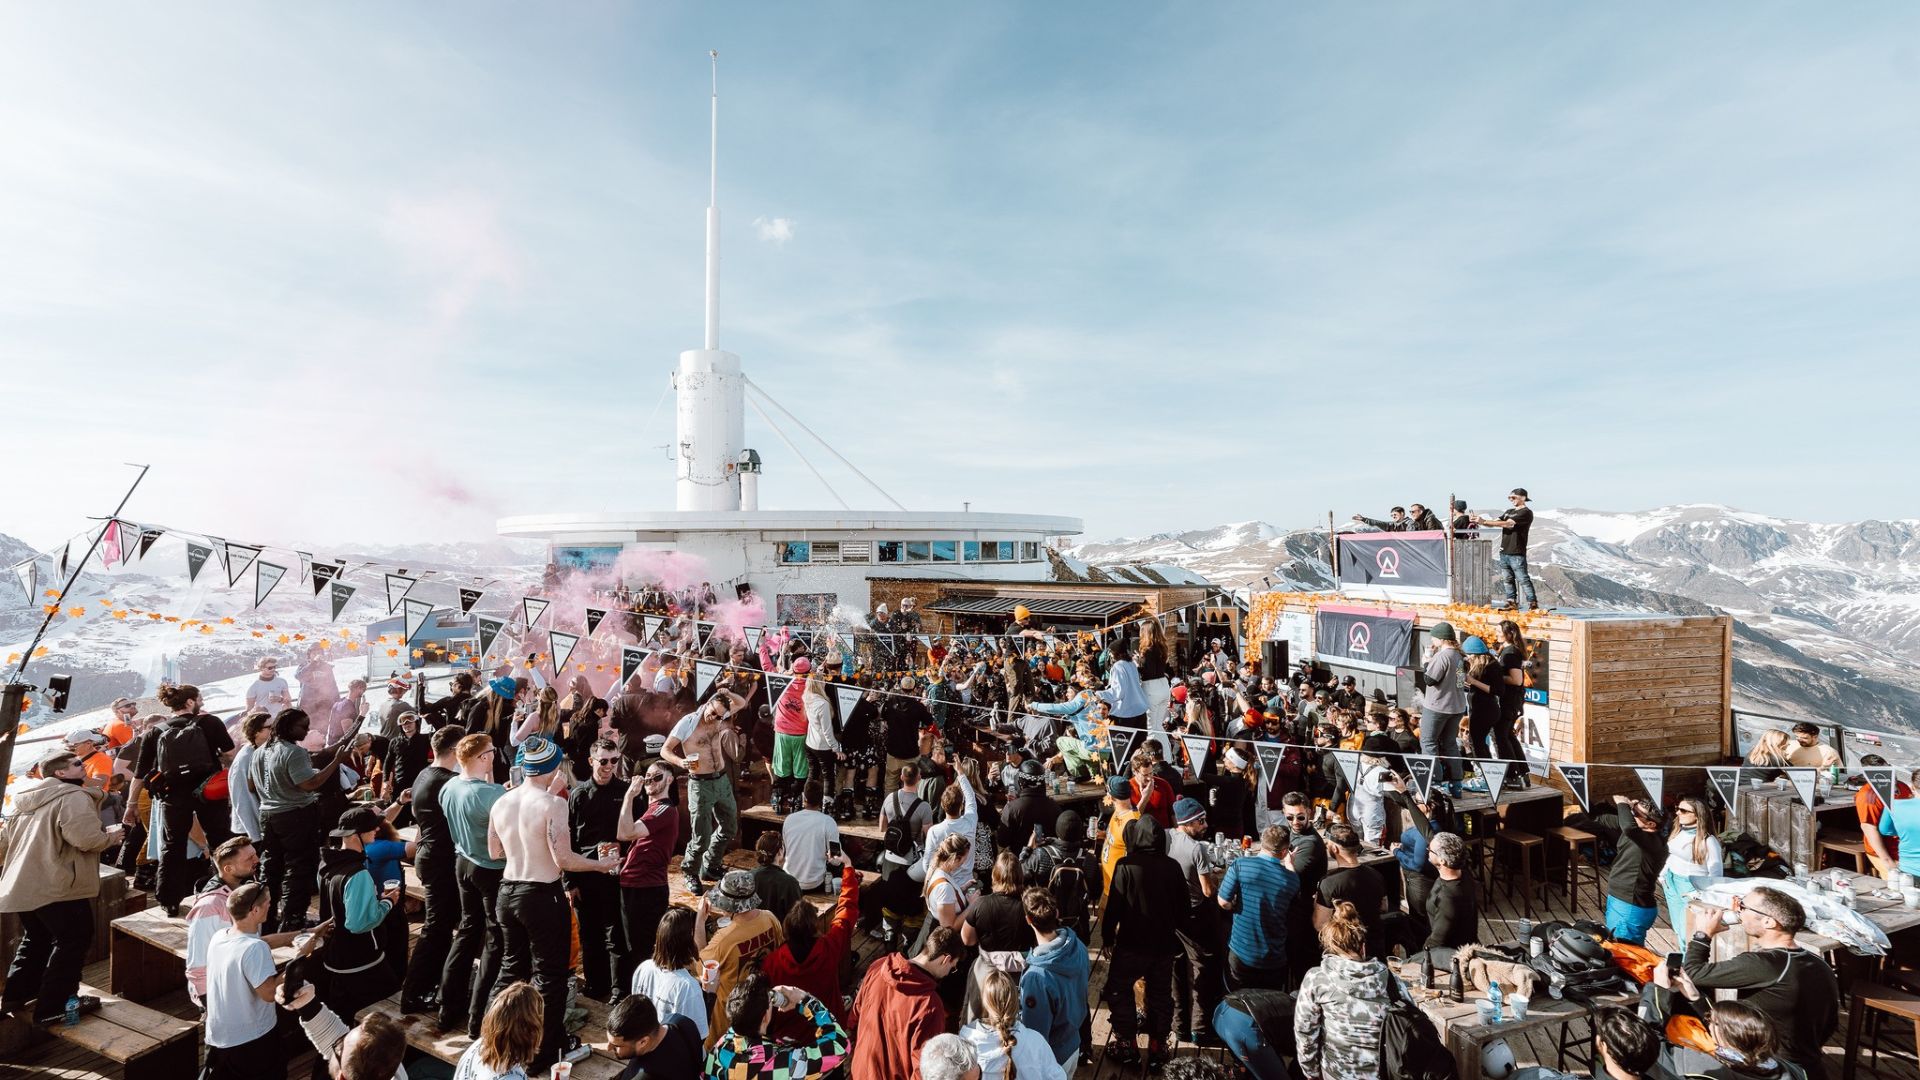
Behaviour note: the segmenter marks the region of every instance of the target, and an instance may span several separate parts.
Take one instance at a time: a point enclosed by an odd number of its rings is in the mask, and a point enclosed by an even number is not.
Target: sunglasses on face
[[[1310,819],[1310,815],[1302,813],[1303,814],[1289,814],[1285,815],[1285,819],[1289,821],[1306,821]]]
[[[616,766],[620,763],[620,758],[599,758],[593,760],[592,764],[597,767],[602,766]]]

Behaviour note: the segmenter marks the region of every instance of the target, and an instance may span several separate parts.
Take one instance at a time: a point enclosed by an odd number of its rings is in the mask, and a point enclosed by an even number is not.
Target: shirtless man
[[[532,1070],[544,1070],[562,1058],[578,1062],[592,1050],[564,1031],[567,967],[571,918],[560,872],[612,872],[618,868],[618,852],[593,860],[571,851],[564,756],[557,744],[535,735],[521,744],[515,760],[527,778],[496,801],[489,812],[489,854],[506,861],[496,910],[504,935],[504,958],[492,991],[495,999],[512,983],[530,978],[546,1002],[542,1043]]]
[[[661,759],[688,772],[689,809],[691,834],[683,863],[687,887],[696,897],[706,891],[705,879],[718,880],[726,870],[721,859],[737,828],[738,812],[731,780],[731,768],[744,754],[745,744],[731,717],[746,704],[744,699],[727,689],[717,689],[708,701],[676,723],[662,748]]]

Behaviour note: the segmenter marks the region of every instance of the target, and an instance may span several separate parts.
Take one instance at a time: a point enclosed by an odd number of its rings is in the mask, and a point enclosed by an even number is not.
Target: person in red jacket
[[[1173,820],[1172,809],[1177,797],[1173,785],[1158,773],[1158,743],[1150,743],[1133,752],[1130,761],[1132,775],[1131,788],[1132,804],[1142,815],[1153,819],[1164,830],[1171,828]]]
[[[938,992],[940,982],[952,975],[963,960],[964,946],[957,931],[941,926],[930,933],[921,953],[912,960],[893,952],[868,969],[855,999],[847,1026],[854,1033],[851,1080],[923,1080],[919,1060],[921,1046],[946,1028],[947,1012]]]
[[[837,1021],[845,1022],[847,1012],[840,980],[841,965],[850,948],[852,932],[859,917],[859,873],[852,865],[842,865],[840,891],[831,925],[824,937],[819,934],[818,917],[811,902],[803,898],[783,918],[785,941],[766,956],[762,969],[774,985],[797,986],[824,1003]],[[776,1015],[770,1027],[773,1035],[798,1040],[814,1034],[805,1017],[789,1012]]]

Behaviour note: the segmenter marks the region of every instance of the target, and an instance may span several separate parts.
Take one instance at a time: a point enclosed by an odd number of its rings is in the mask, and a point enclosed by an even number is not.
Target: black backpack
[[[162,799],[183,799],[197,794],[202,785],[216,773],[219,767],[206,734],[201,730],[199,716],[186,716],[173,719],[160,727],[156,733],[156,772],[151,784]]]
[[[1055,901],[1061,923],[1083,929],[1090,905],[1086,871],[1079,858],[1070,856],[1057,859],[1046,886]]]
[[[1387,1007],[1382,1022],[1379,1057],[1380,1075],[1405,1080],[1460,1080],[1454,1058],[1431,1021],[1418,1006],[1401,994],[1393,977],[1389,974]]]
[[[882,842],[883,850],[897,859],[909,863],[917,862],[921,854],[920,845],[915,837],[912,822],[913,812],[923,801],[908,791],[904,809],[900,809],[900,799],[892,796],[892,809],[898,809],[898,813],[890,814]]]

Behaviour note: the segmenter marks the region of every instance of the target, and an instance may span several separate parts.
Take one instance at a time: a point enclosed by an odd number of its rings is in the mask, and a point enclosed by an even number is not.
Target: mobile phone
[[[1043,838],[1043,830],[1041,826],[1037,824],[1033,826],[1031,833],[1031,843],[1036,846],[1041,845]]]
[[[524,767],[517,765],[510,767],[509,780],[509,786],[519,786],[523,784],[526,778],[526,773]]]
[[[1683,954],[1679,952],[1671,952],[1666,955],[1666,963],[1670,975],[1677,974],[1682,970],[1683,962]]]
[[[841,843],[837,840],[829,840],[827,845],[828,853],[831,858],[838,859],[843,858],[843,849]]]
[[[294,997],[304,988],[306,981],[301,973],[298,959],[287,961],[283,973],[283,1000],[290,1000]]]

